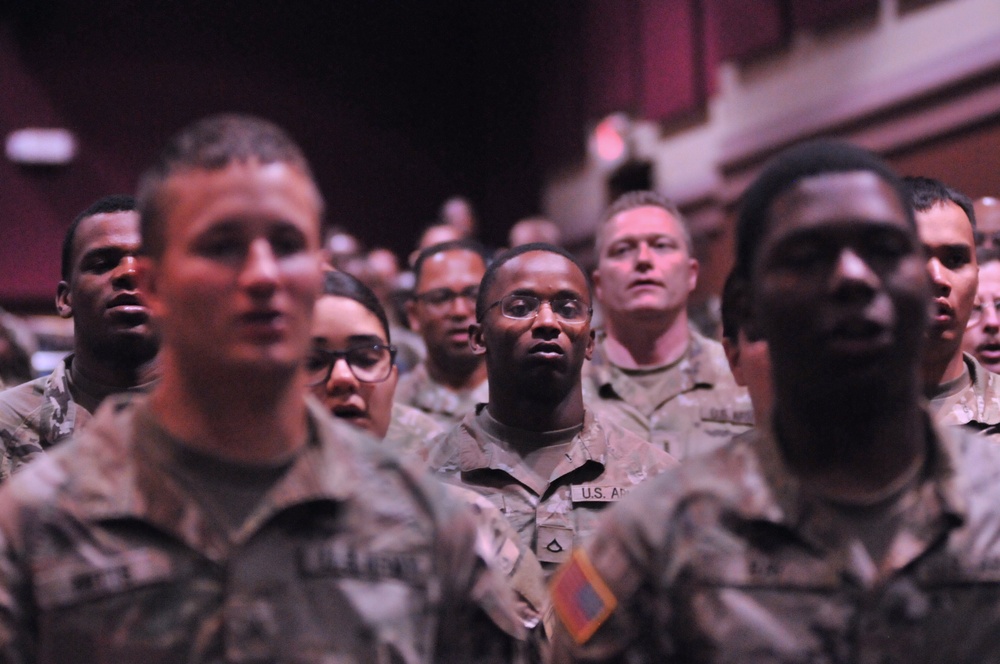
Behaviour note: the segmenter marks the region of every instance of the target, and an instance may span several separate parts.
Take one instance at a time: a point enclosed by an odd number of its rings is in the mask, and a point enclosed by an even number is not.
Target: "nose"
[[[550,302],[542,301],[539,305],[537,314],[533,322],[532,329],[533,333],[539,336],[558,336],[560,329],[556,315],[555,315]]]
[[[450,309],[451,315],[460,318],[466,318],[472,316],[474,309],[474,304],[470,302],[468,298],[463,295],[458,296],[453,298],[450,303]]]
[[[998,315],[996,307],[991,305],[983,305],[982,324],[984,329],[996,333],[1000,328],[1000,315]]]
[[[277,260],[269,242],[263,238],[256,238],[250,245],[240,275],[240,282],[242,286],[255,291],[268,291],[273,290],[278,279],[279,270]]]
[[[113,271],[111,276],[113,285],[119,288],[126,289],[134,289],[136,286],[136,270],[137,260],[135,256],[130,255],[126,255],[118,262]]]
[[[642,240],[638,245],[636,255],[636,262],[637,266],[652,266],[652,252],[648,242]]]
[[[928,260],[927,267],[928,273],[931,281],[933,290],[942,295],[949,295],[951,288],[947,274],[948,272],[944,267],[938,258],[933,256]]]
[[[853,249],[848,247],[843,249],[839,254],[833,275],[832,289],[836,295],[842,299],[850,299],[869,296],[879,287],[879,278],[862,256]]]
[[[327,393],[332,394],[348,390],[354,390],[357,386],[358,382],[344,357],[338,357],[334,362],[329,377],[326,382],[325,386]]]

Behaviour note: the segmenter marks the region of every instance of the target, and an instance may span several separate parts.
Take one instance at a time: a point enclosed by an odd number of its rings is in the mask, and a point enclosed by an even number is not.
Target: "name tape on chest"
[[[122,593],[144,586],[169,580],[173,570],[169,557],[161,551],[143,548],[111,555],[96,563],[92,563],[75,560],[60,562],[35,570],[36,581],[35,586],[36,602],[43,609],[86,601],[104,596]]]
[[[634,487],[630,486],[609,485],[587,484],[582,484],[578,485],[571,485],[571,498],[572,502],[614,502],[623,498]]]
[[[431,571],[431,563],[429,555],[416,552],[376,551],[355,547],[342,542],[326,541],[303,546],[298,553],[298,569],[303,576],[332,576],[375,581],[385,579],[394,579],[415,585],[421,585],[429,578]]]

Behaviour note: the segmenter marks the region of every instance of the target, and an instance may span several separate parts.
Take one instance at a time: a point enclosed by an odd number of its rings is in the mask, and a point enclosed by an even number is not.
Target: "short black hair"
[[[109,213],[131,211],[135,211],[137,207],[136,199],[130,195],[122,194],[114,194],[100,198],[77,215],[70,224],[63,238],[61,260],[61,277],[62,281],[68,281],[72,272],[73,246],[77,230],[83,220],[95,215]]]
[[[585,280],[589,299],[593,303],[593,290],[590,278],[586,270],[578,259],[566,249],[547,243],[529,243],[508,250],[498,255],[488,267],[481,281],[476,304],[476,320],[481,321],[491,303],[487,301],[489,291],[496,279],[497,272],[507,262],[523,254],[536,251],[542,251],[557,254],[569,260],[579,269]]]
[[[478,255],[482,258],[484,265],[488,265],[489,261],[488,255],[484,246],[476,240],[464,239],[462,240],[456,240],[435,244],[421,250],[414,262],[413,270],[414,276],[414,289],[419,283],[423,266],[426,261],[435,255],[451,251],[466,251],[474,253]]]
[[[385,311],[374,292],[367,286],[355,277],[345,272],[334,270],[329,270],[324,273],[322,296],[331,296],[344,297],[356,301],[375,315],[382,325],[387,343],[391,343],[391,339],[388,319]]]
[[[883,160],[866,150],[842,141],[821,139],[802,143],[787,149],[771,160],[740,198],[736,226],[736,268],[744,279],[748,279],[761,241],[770,223],[770,208],[775,199],[801,180],[819,175],[852,172],[871,172],[885,182],[895,191],[910,227],[915,228],[913,213],[905,187],[901,179]]]
[[[622,194],[602,213],[595,238],[595,248],[600,254],[604,225],[614,217],[624,212],[641,207],[657,207],[663,209],[676,219],[681,229],[688,253],[693,254],[694,249],[692,237],[687,221],[677,206],[670,198],[650,190],[636,190]]]
[[[153,164],[140,177],[137,196],[141,220],[142,252],[157,258],[162,252],[164,242],[162,190],[169,177],[183,170],[220,170],[235,162],[246,162],[256,160],[263,164],[285,163],[299,170],[312,182],[320,214],[322,214],[323,201],[307,161],[301,149],[285,131],[269,121],[249,115],[223,114],[204,118],[183,129],[170,139]]]
[[[908,176],[903,178],[903,182],[909,195],[910,204],[916,212],[925,212],[936,205],[948,202],[953,202],[961,208],[969,220],[973,230],[977,229],[974,208],[972,201],[968,196],[939,180],[921,176]]]

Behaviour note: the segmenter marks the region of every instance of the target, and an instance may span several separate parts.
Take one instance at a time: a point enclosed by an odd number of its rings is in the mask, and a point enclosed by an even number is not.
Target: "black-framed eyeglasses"
[[[368,383],[384,382],[390,375],[397,351],[396,346],[380,344],[363,344],[339,351],[332,351],[316,348],[311,351],[305,363],[309,386],[316,386],[327,382],[337,361],[342,358],[346,361],[350,370],[358,381]]]
[[[454,301],[461,298],[474,307],[479,291],[478,285],[473,285],[466,288],[460,291],[455,291],[448,288],[439,288],[430,290],[426,292],[412,295],[414,299],[423,303],[430,308],[443,309],[450,307]]]
[[[592,313],[592,308],[577,298],[569,297],[546,299],[530,295],[516,294],[509,294],[488,306],[483,313],[498,306],[502,315],[508,318],[516,320],[528,320],[533,319],[538,315],[542,302],[547,302],[555,316],[563,322],[573,324],[580,324],[586,321]]]

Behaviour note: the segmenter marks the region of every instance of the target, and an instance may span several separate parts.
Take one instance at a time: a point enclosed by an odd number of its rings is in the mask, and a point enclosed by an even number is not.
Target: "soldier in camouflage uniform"
[[[965,195],[939,181],[921,177],[904,178],[914,211],[919,235],[928,255],[927,268],[930,277],[934,311],[925,354],[924,370],[931,413],[940,424],[962,425],[979,431],[1000,424],[1000,377],[987,370],[970,354],[962,352],[962,341],[976,300],[978,285],[978,266],[974,240],[975,219],[972,201]]]
[[[95,202],[75,218],[66,233],[62,250],[62,279],[58,284],[56,302],[59,315],[74,321],[74,351],[48,375],[0,392],[0,482],[4,481],[45,450],[69,437],[88,422],[96,407],[110,394],[147,389],[155,374],[155,359],[158,343],[149,321],[149,313],[136,282],[135,263],[139,242],[139,222],[134,199],[129,196],[108,196]]]
[[[392,398],[398,376],[386,313],[373,291],[348,273],[330,271],[325,274],[323,294],[316,302],[311,336],[313,347],[307,362],[313,393],[332,414],[370,433],[414,464],[424,464],[430,441],[443,432],[440,425],[423,411],[393,402]],[[544,582],[538,562],[497,508],[477,493],[447,484],[448,494],[470,507],[479,527],[479,539],[487,560],[510,579],[512,586],[521,599],[520,609],[526,627],[535,627],[548,604]]]
[[[303,395],[313,304],[320,290],[320,196],[301,151],[277,126],[246,116],[218,116],[198,122],[176,136],[140,182],[143,247],[139,276],[163,338],[161,379],[148,396],[104,404],[88,429],[0,488],[0,659],[11,662],[355,662],[509,661],[517,658],[523,631],[510,592],[477,549],[477,530],[468,512],[442,502],[437,489],[404,468],[355,429],[335,422]]]
[[[739,270],[750,289],[751,312],[746,326],[769,343],[774,391],[773,422],[725,448],[691,460],[646,484],[604,517],[589,547],[577,552],[552,583],[553,600],[559,617],[554,662],[743,662],[796,663],[975,662],[1000,661],[1000,589],[1000,526],[995,507],[1000,495],[1000,449],[965,430],[938,427],[922,408],[921,351],[927,325],[927,282],[924,257],[902,183],[879,159],[847,144],[820,142],[792,148],[767,167],[741,200],[737,240]]]
[[[631,433],[602,421],[583,407],[580,371],[594,343],[589,326],[590,288],[583,270],[565,251],[546,244],[526,244],[503,255],[488,270],[482,284],[472,342],[476,351],[485,355],[491,388],[489,400],[449,432],[430,453],[429,465],[440,477],[483,494],[499,507],[549,573],[567,558],[571,549],[589,536],[598,513],[643,481],[675,463],[670,456]]]
[[[595,293],[605,318],[605,329],[598,337],[594,357],[585,379],[585,400],[605,418],[631,430],[680,459],[714,449],[753,425],[753,412],[746,391],[734,382],[721,345],[699,334],[688,324],[687,300],[696,283],[698,263],[691,255],[691,239],[679,211],[670,201],[651,192],[631,192],[614,203],[605,214],[597,239],[598,266],[594,273]]]
[[[423,362],[401,378],[395,394],[396,402],[423,410],[446,428],[458,422],[479,403],[484,403],[488,397],[486,370],[482,358],[474,354],[469,347],[468,328],[474,321],[474,306],[480,280],[486,269],[485,252],[479,244],[467,239],[433,245],[420,252],[414,265],[415,281],[414,293],[407,305],[407,313],[411,328],[421,335],[427,348],[427,355]]]

